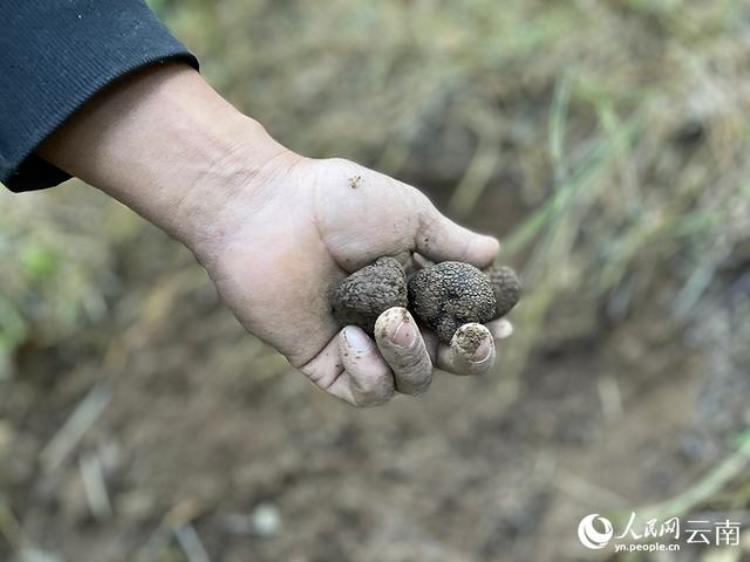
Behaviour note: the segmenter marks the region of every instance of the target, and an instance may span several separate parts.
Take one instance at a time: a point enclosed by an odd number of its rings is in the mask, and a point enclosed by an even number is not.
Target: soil
[[[462,561],[535,562],[596,559],[576,543],[576,524],[587,513],[634,509],[666,499],[690,486],[726,453],[726,431],[712,435],[712,417],[695,406],[712,374],[696,351],[683,342],[659,306],[647,307],[613,327],[596,318],[567,317],[565,307],[554,312],[562,331],[550,331],[519,379],[498,372],[479,378],[438,376],[429,393],[417,399],[400,397],[384,408],[357,411],[319,392],[283,360],[247,334],[219,302],[209,282],[186,252],[151,228],[141,238],[118,250],[122,291],[111,298],[107,317],[50,348],[29,343],[18,356],[19,376],[0,383],[0,527],[6,539],[31,544],[69,562],[178,562],[199,560],[198,541],[213,562]],[[97,392],[106,399],[99,415],[89,420],[60,459],[50,453],[90,399]],[[706,430],[706,441],[717,448],[689,447],[696,426]],[[0,538],[0,560],[12,560],[12,548]],[[500,209],[507,198],[500,193],[483,207]],[[91,488],[92,482],[102,483],[106,504]],[[696,555],[683,551],[681,560],[697,560]]]

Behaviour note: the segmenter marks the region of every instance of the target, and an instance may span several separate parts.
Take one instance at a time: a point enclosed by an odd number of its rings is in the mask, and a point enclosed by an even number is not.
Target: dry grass
[[[183,39],[201,55],[207,75],[242,108],[262,121],[284,142],[310,155],[347,155],[396,175],[414,165],[430,169],[430,177],[446,178],[456,186],[447,211],[468,217],[488,191],[508,189],[502,180],[510,173],[518,178],[523,201],[531,211],[507,238],[506,256],[523,255],[530,292],[517,320],[531,341],[517,346],[519,367],[534,341],[551,304],[575,290],[580,306],[605,304],[616,319],[641,303],[658,278],[673,277],[678,287],[671,306],[684,323],[719,271],[750,236],[750,196],[746,116],[750,99],[749,60],[742,2],[661,1],[559,2],[525,1],[417,2],[331,2],[323,9],[307,2],[192,2],[189,9],[166,2],[156,3]],[[497,224],[497,233],[507,234],[507,225]]]
[[[495,232],[505,238],[504,258],[523,266],[528,295],[514,316],[518,332],[501,369],[508,373],[503,392],[512,392],[514,378],[559,318],[600,313],[616,324],[657,302],[674,324],[675,334],[699,322],[750,258],[750,127],[750,59],[746,6],[741,0],[580,0],[572,2],[533,0],[447,2],[427,1],[373,3],[357,0],[321,3],[262,0],[155,0],[151,3],[201,59],[206,76],[232,101],[265,124],[282,142],[311,156],[347,156],[394,175],[417,175],[452,187],[446,212],[468,220],[487,197],[514,190],[524,212],[514,225],[496,224]],[[61,195],[0,198],[0,355],[8,356],[31,337],[48,343],[102,314],[108,288],[118,280],[110,259],[118,243],[138,235],[140,224],[116,206],[85,195],[83,205],[70,205],[71,187]],[[747,507],[748,483],[740,481],[733,489]],[[747,312],[738,311],[737,322],[747,322]]]
[[[617,319],[637,307],[657,277],[673,276],[681,287],[671,304],[685,322],[719,270],[740,251],[750,235],[746,111],[750,96],[746,31],[741,25],[742,2],[663,1],[551,2],[516,0],[499,5],[485,0],[460,3],[422,2],[329,2],[324,10],[309,3],[231,0],[177,2],[151,2],[184,41],[201,56],[207,77],[239,106],[263,122],[280,140],[310,156],[346,155],[394,174],[416,167],[429,170],[428,178],[448,180],[455,188],[446,211],[468,217],[488,193],[510,189],[505,180],[511,175],[528,212],[510,233],[505,223],[495,229],[506,238],[505,255],[525,264],[525,279],[531,289],[516,319],[531,340],[517,346],[519,368],[552,304],[575,290],[580,306],[605,304]],[[69,325],[80,305],[95,315],[99,297],[91,286],[103,286],[89,272],[101,268],[108,239],[90,239],[92,220],[102,223],[99,203],[72,210],[61,196],[50,201],[32,195],[28,202],[5,196],[3,200],[3,258],[18,265],[3,271],[2,320],[4,341],[22,341],[29,310],[18,310],[22,302],[54,307],[35,326]],[[27,205],[50,216],[29,226]],[[37,284],[41,293],[29,298],[22,293]],[[46,294],[45,279],[55,280]]]

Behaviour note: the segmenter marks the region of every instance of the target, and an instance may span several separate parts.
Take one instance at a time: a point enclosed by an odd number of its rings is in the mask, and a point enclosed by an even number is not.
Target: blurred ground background
[[[604,513],[617,521],[631,512],[750,523],[750,6],[741,0],[526,0],[447,2],[420,0],[303,2],[299,0],[155,0],[152,5],[180,38],[200,56],[204,74],[224,95],[263,123],[281,142],[310,156],[346,156],[421,187],[452,217],[506,240],[503,259],[522,270],[528,295],[512,316],[517,329],[494,375],[475,380],[439,377],[429,395],[359,412],[324,397],[277,356],[245,333],[219,302],[205,275],[185,250],[117,204],[75,181],[49,192],[0,198],[0,559],[28,562],[386,561],[689,560],[732,562],[750,559],[750,528],[741,547],[624,556],[583,550],[576,540],[576,524],[587,513]]]

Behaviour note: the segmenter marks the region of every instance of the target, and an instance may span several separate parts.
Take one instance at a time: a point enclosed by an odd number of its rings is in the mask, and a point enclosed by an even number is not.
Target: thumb
[[[426,202],[429,206],[420,223],[416,236],[416,247],[419,253],[433,261],[463,261],[482,268],[490,265],[498,252],[500,246],[498,240],[491,236],[479,234],[461,226],[446,217],[437,210],[432,203]]]

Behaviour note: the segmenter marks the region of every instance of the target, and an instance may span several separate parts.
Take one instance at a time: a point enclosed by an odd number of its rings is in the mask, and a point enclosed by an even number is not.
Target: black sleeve
[[[58,184],[70,176],[32,154],[36,147],[97,92],[118,78],[141,67],[178,58],[197,68],[199,63],[169,32],[141,0],[0,0],[0,181],[14,192],[43,188]]]

